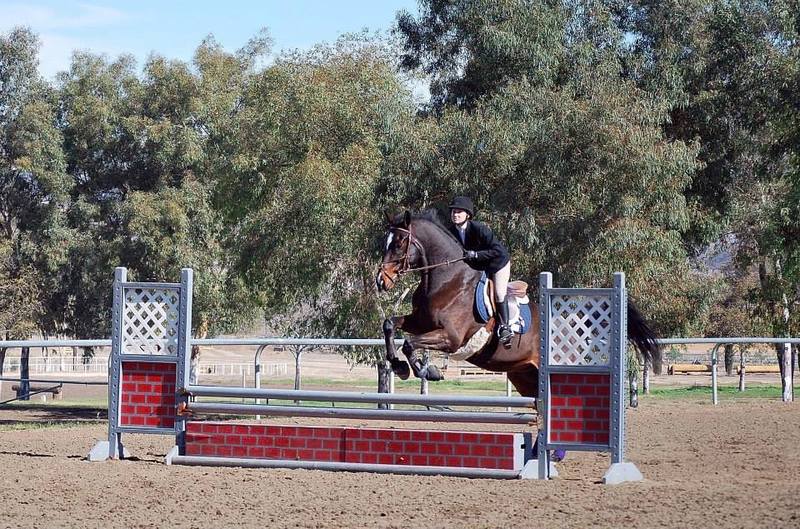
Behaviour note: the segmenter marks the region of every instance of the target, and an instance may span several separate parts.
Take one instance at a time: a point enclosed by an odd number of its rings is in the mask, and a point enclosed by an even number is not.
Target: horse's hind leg
[[[383,326],[387,359],[390,363],[392,371],[402,380],[406,380],[410,374],[410,369],[408,363],[399,359],[397,356],[394,342],[395,330],[401,326],[405,317],[394,317],[385,320]]]
[[[403,352],[407,358],[416,377],[433,381],[443,380],[444,378],[439,369],[433,364],[424,365],[421,360],[414,352],[417,349],[426,349],[438,351],[453,352],[457,338],[444,329],[438,329],[422,334],[415,334],[406,339],[403,345]]]
[[[402,349],[414,373],[415,377],[422,379],[426,379],[429,381],[439,381],[445,379],[436,365],[430,364],[425,365],[419,357],[414,352],[414,347],[410,341],[406,339],[403,344]]]

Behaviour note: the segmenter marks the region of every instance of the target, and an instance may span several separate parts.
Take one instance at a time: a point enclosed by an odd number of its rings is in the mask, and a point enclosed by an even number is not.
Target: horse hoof
[[[431,381],[440,381],[444,379],[444,378],[437,366],[429,365],[426,372],[425,376],[426,380]]]
[[[557,449],[552,452],[551,460],[554,462],[560,462],[564,460],[566,456],[566,451],[562,449]]]
[[[397,359],[391,359],[390,362],[392,371],[402,380],[408,379],[410,375],[410,368],[408,363],[404,361]]]

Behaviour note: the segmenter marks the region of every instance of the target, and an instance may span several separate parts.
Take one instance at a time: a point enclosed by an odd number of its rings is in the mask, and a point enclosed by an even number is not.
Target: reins
[[[443,266],[448,266],[457,262],[462,261],[466,258],[462,257],[460,258],[454,259],[426,266],[415,268],[413,268],[397,272],[401,275],[405,273],[418,271],[422,271],[431,269]]]
[[[420,271],[424,271],[450,265],[464,260],[464,257],[453,259],[430,265],[413,268],[409,268],[409,243],[417,247],[424,255],[425,251],[422,245],[409,229],[394,227],[390,230],[403,232],[408,234],[406,248],[404,255],[400,258],[382,263],[381,268],[388,264],[393,263],[403,262],[406,266],[397,271],[398,277],[407,273]]]

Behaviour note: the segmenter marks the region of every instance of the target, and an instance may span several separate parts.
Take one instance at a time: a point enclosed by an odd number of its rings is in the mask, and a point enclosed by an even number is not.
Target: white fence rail
[[[65,374],[108,375],[108,355],[103,355],[85,359],[81,357],[74,359],[71,355],[65,356],[53,355],[49,356],[30,356],[29,361],[29,371],[30,375],[51,374]],[[200,375],[225,376],[252,376],[254,372],[254,366],[252,362],[199,362],[198,371]],[[261,369],[266,376],[277,377],[290,377],[290,363],[275,362],[262,364]],[[5,375],[19,374],[21,365],[19,356],[6,357],[3,371]],[[291,375],[293,376],[294,366],[291,366]]]
[[[81,357],[74,358],[70,355],[63,356],[54,354],[50,356],[31,356],[29,359],[29,370],[31,374],[60,373],[93,374],[103,375],[108,373],[108,357],[104,355],[85,359]],[[9,374],[18,373],[20,370],[20,357],[6,357],[4,368],[4,373]]]

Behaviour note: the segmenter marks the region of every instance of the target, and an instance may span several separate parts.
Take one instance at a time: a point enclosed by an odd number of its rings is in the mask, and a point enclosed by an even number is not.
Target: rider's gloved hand
[[[477,252],[475,251],[469,250],[465,250],[463,256],[466,261],[473,261],[477,260],[478,256]]]

